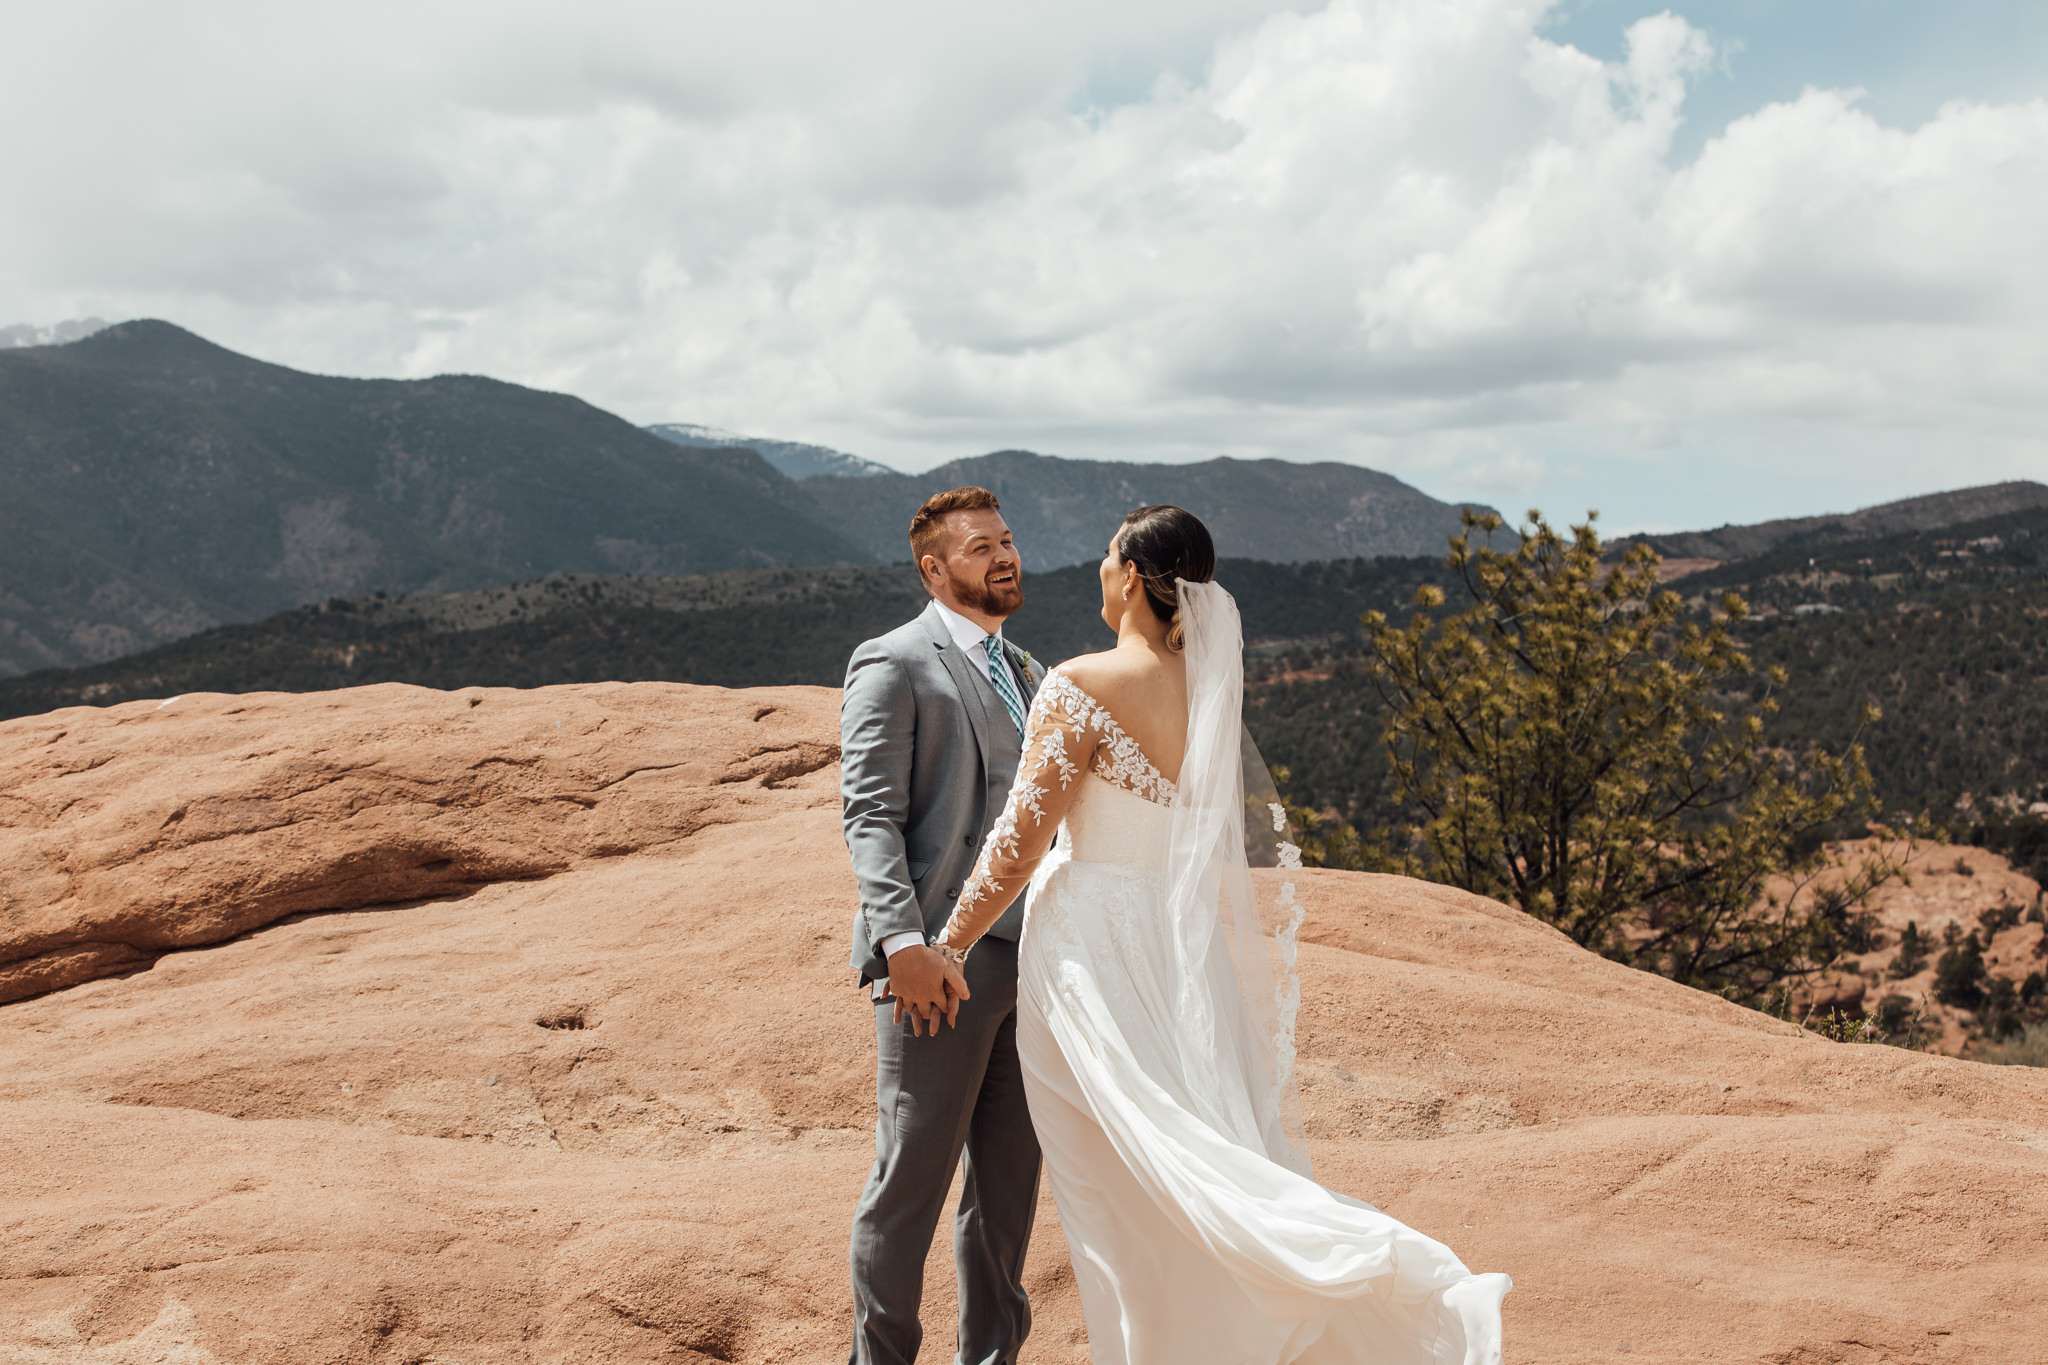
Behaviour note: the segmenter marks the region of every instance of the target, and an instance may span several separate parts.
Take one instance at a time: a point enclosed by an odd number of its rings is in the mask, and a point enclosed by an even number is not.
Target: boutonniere
[[[1023,668],[1028,672],[1034,665],[1034,660],[1030,652],[1020,647],[1013,646],[1014,651]]]

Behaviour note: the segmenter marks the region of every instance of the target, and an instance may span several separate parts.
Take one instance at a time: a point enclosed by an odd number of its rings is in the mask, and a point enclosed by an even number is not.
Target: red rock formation
[[[202,694],[96,710],[76,708],[7,724],[0,762],[0,1003],[132,968],[167,950],[217,943],[295,913],[396,903],[555,874],[580,860],[659,848],[729,816],[731,784],[801,775],[838,759],[813,689],[793,714],[785,693],[622,687],[441,692],[392,684],[318,696]]]
[[[843,1360],[846,1224],[872,1152],[872,1041],[843,957],[853,895],[838,832],[832,691],[739,692],[651,685],[446,694],[395,686],[308,697],[186,698],[167,709],[76,710],[0,726],[8,939],[45,956],[100,942],[129,945],[141,968],[0,1007],[0,1363]],[[1512,1271],[1508,1357],[1515,1362],[2035,1362],[2048,1280],[2048,1073],[1838,1043],[1583,953],[1535,920],[1461,893],[1391,877],[1312,873],[1303,959],[1303,1092],[1320,1176],[1453,1244],[1474,1267]],[[1031,1359],[1080,1363],[1087,1346],[1050,1201],[1027,1273],[1038,1314]],[[952,1279],[943,1231],[930,1266],[927,1356],[945,1359]]]

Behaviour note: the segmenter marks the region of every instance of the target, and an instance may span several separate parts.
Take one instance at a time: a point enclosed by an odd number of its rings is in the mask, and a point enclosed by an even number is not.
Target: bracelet
[[[968,953],[968,949],[954,947],[934,940],[930,946],[956,966],[964,968]]]

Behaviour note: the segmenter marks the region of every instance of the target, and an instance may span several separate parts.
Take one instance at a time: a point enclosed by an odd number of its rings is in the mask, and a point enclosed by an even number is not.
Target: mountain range
[[[1460,505],[1441,502],[1386,474],[1346,464],[1219,458],[1196,464],[1155,464],[1085,460],[1012,449],[950,462],[923,473],[908,474],[863,457],[817,445],[748,436],[699,425],[666,422],[645,429],[681,445],[754,451],[804,488],[881,562],[906,556],[905,530],[915,509],[932,493],[964,485],[981,485],[996,493],[1030,567],[1051,568],[1098,559],[1113,523],[1105,513],[1161,502],[1185,506],[1205,519],[1223,556],[1294,562],[1365,556],[1435,554],[1460,527]]]
[[[573,397],[462,374],[402,382],[311,375],[237,354],[163,321],[106,326],[70,343],[0,347],[0,677],[113,659],[220,624],[247,622],[330,597],[478,589],[560,574],[664,576],[760,567],[907,562],[909,517],[929,491],[973,481],[998,491],[1034,569],[1095,560],[1121,512],[1146,501],[1179,501],[1212,522],[1222,553],[1277,561],[1434,551],[1457,525],[1459,511],[1383,474],[1342,465],[1220,459],[1194,466],[1128,465],[1002,451],[911,476],[822,447],[749,438],[679,423],[646,431]]]
[[[1461,505],[1435,499],[1386,474],[1352,465],[1224,458],[1193,464],[1144,464],[1059,458],[1017,449],[946,463],[924,473],[877,475],[855,479],[809,479],[803,484],[839,512],[839,524],[860,537],[877,558],[907,558],[905,535],[913,511],[933,492],[966,484],[985,486],[998,496],[1028,567],[1048,568],[1100,560],[1122,511],[1150,503],[1173,503],[1190,509],[1210,525],[1219,555],[1283,562],[1439,553],[1460,526]]]
[[[1100,553],[1092,541],[1074,537],[1083,507],[1154,502],[1203,505],[1222,552],[1289,562],[1360,555],[1434,554],[1459,523],[1441,518],[1444,505],[1383,474],[1346,465],[1219,459],[1205,464],[1174,466],[1082,461],[1013,450],[955,462],[912,476],[878,462],[822,446],[745,436],[712,427],[670,422],[645,428],[679,444],[755,450],[779,470],[796,480],[854,477],[890,480],[854,490],[820,483],[813,492],[835,507],[860,506],[882,533],[869,535],[879,556],[888,559],[897,547],[887,531],[889,517],[940,489],[978,482],[998,492],[1013,525],[1043,563],[1083,562]],[[1927,531],[2048,505],[2048,484],[2018,479],[1903,499],[1847,512],[1728,525],[1708,530],[1633,534],[1608,541],[1608,552],[1617,557],[1636,543],[1648,544],[1681,574],[1714,564],[1753,559],[1790,546],[1813,547]],[[1333,524],[1306,524],[1296,503],[1303,498],[1345,510]]]
[[[1612,541],[1609,549],[1617,553],[1638,542],[1648,544],[1667,560],[1708,560],[1720,562],[1751,559],[1791,545],[1815,547],[1940,529],[2048,504],[2048,486],[2034,481],[2008,481],[1894,501],[1847,513],[1772,520],[1748,525],[1725,525],[1714,530],[1636,535]]]
[[[238,355],[163,321],[117,324],[69,345],[0,350],[0,672],[107,659],[223,622],[250,620],[333,595],[485,586],[561,572],[668,574],[749,566],[868,561],[868,549],[833,526],[809,496],[750,450],[679,447],[578,399],[467,375],[408,381],[343,379],[305,374]]]
[[[1033,573],[1096,560],[1122,511],[1152,501],[1186,505],[1210,523],[1222,556],[1284,564],[1440,554],[1462,511],[1380,472],[1342,464],[1220,458],[1197,464],[1129,464],[1002,450],[910,475],[844,452],[677,423],[644,430],[575,398],[468,375],[398,382],[311,375],[239,355],[163,321],[103,326],[84,321],[34,333],[88,333],[66,344],[0,347],[0,677],[108,661],[224,624],[251,622],[328,598],[487,589],[554,576],[665,578],[730,570],[904,564],[910,515],[930,492],[972,482],[996,491]],[[2048,502],[2048,487],[2016,481],[1844,514],[1649,538],[1667,556],[1703,561],[1748,558],[1770,548],[1925,528]]]

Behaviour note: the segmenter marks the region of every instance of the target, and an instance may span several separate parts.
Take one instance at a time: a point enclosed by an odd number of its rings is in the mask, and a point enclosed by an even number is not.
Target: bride
[[[1481,1365],[1499,1361],[1504,1274],[1472,1275],[1446,1246],[1312,1180],[1293,1074],[1293,929],[1300,919],[1288,884],[1273,907],[1260,907],[1247,864],[1267,835],[1246,835],[1247,788],[1241,763],[1242,640],[1235,602],[1213,579],[1215,555],[1208,529],[1183,508],[1153,505],[1130,513],[1102,560],[1103,617],[1119,635],[1115,649],[1065,662],[1044,680],[1031,710],[1017,779],[973,876],[935,946],[956,963],[1030,882],[1032,890],[1019,958],[1019,1047],[1031,1113],[1070,1250],[1096,1365],[1263,1365],[1386,1362]],[[1275,935],[1262,927],[1262,908],[1294,915]]]

